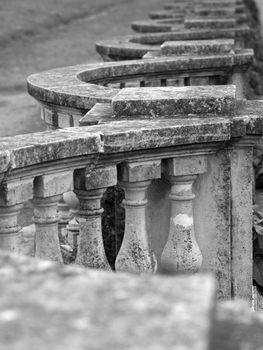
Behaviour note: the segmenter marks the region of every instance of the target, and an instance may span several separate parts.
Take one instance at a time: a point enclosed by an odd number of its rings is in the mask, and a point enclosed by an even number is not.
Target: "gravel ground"
[[[94,42],[97,40],[131,33],[130,22],[133,20],[146,18],[149,11],[161,8],[162,0],[86,0],[62,0],[1,0],[0,9],[0,47],[1,51],[0,58],[0,111],[1,121],[0,136],[7,136],[44,130],[44,125],[41,121],[39,108],[33,99],[27,95],[25,84],[27,76],[32,73],[56,67],[101,60],[94,50]]]

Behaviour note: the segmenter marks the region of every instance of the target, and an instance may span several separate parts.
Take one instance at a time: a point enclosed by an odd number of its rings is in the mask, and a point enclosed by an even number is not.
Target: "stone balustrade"
[[[158,276],[135,276],[124,274],[115,275],[104,272],[74,267],[63,267],[44,261],[6,254],[2,252],[0,258],[1,295],[0,316],[0,348],[7,350],[37,350],[71,348],[75,350],[94,349],[144,349],[221,350],[242,350],[246,349],[261,350],[263,340],[262,330],[263,324],[262,313],[252,312],[246,303],[238,301],[219,303],[215,301],[216,284],[213,278],[208,275],[162,277]]]
[[[132,23],[132,29],[142,34],[127,36],[109,40],[96,42],[96,50],[106,61],[111,60],[118,60],[142,58],[146,52],[158,50],[165,41],[227,39],[231,38],[235,40],[235,48],[241,48],[248,47],[250,32],[248,25],[248,20],[243,2],[226,2],[221,3],[217,1],[210,2],[196,1],[197,2],[177,3],[172,3],[164,6],[165,10],[158,11],[150,14],[151,20],[137,21]]]
[[[48,126],[52,128],[61,128],[82,125],[93,123],[90,117],[82,119],[96,103],[110,103],[119,90],[124,87],[174,86],[222,84],[235,83],[237,87],[237,98],[243,98],[245,94],[243,80],[243,75],[253,61],[253,50],[233,50],[233,40],[190,42],[168,42],[162,46],[162,52],[167,56],[152,58],[159,53],[151,54],[151,59],[117,62],[100,63],[85,65],[80,65],[56,69],[32,75],[28,79],[28,92],[41,104],[42,112],[42,117]]]
[[[235,39],[235,47],[240,48],[248,46],[246,43],[249,36],[249,28],[246,24],[235,28],[202,29],[188,30],[189,29],[171,32],[172,31],[165,32],[138,34],[97,41],[95,44],[97,52],[100,54],[105,61],[114,60],[114,61],[136,59],[142,58],[148,51],[157,51],[165,41],[205,40],[214,39]]]
[[[226,299],[237,296],[250,300],[252,277],[251,237],[252,223],[252,152],[254,144],[263,131],[262,118],[259,112],[261,104],[257,101],[257,110],[252,109],[256,102],[236,101],[234,86],[128,88],[120,90],[97,86],[96,91],[102,93],[99,101],[94,94],[87,95],[87,91],[91,92],[90,86],[84,82],[72,88],[74,79],[68,75],[71,86],[62,81],[60,86],[50,86],[44,78],[38,88],[34,83],[39,76],[29,78],[29,88],[43,103],[53,105],[64,100],[67,104],[74,103],[71,107],[90,108],[89,115],[95,110],[92,123],[97,125],[70,128],[0,139],[1,185],[0,247],[10,251],[19,251],[18,237],[22,233],[17,222],[19,212],[26,201],[33,198],[36,239],[36,256],[61,262],[61,255],[58,238],[59,219],[57,207],[63,193],[73,189],[80,203],[77,209],[78,240],[77,263],[81,265],[110,270],[102,237],[101,222],[102,208],[101,199],[106,189],[118,183],[125,191],[125,231],[123,241],[115,263],[115,270],[139,273],[212,271],[216,273],[219,289],[218,298]],[[65,76],[65,69],[53,74],[47,73],[41,77]],[[82,71],[80,79],[84,80],[88,71]],[[110,75],[113,66],[108,64]],[[79,67],[75,67],[75,73],[79,71]]]
[[[132,27],[135,31],[142,32],[177,31],[185,28],[190,29],[197,28],[195,29],[206,28],[212,29],[215,28],[230,28],[247,22],[247,17],[245,11],[245,7],[243,3],[229,2],[221,2],[215,1],[211,2],[194,1],[192,2],[164,4],[164,10],[152,12],[149,15],[153,21],[137,21],[132,23]]]

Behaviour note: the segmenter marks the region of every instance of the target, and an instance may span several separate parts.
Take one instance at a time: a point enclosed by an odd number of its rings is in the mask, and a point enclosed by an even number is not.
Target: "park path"
[[[8,45],[1,48],[0,75],[0,136],[7,136],[44,130],[45,126],[40,119],[40,113],[38,105],[26,92],[26,77],[30,74],[51,68],[101,60],[94,50],[94,43],[96,40],[109,38],[113,36],[129,34],[132,32],[130,28],[130,21],[147,18],[149,11],[160,8],[162,3],[161,0],[131,0],[133,1],[122,0],[99,0],[100,11],[94,11],[86,16],[68,22],[64,24],[37,31],[35,35],[26,36],[13,41]],[[103,1],[107,4],[101,11]],[[90,0],[94,6],[96,0]],[[112,1],[112,6],[108,5]],[[89,1],[85,0],[88,5]]]

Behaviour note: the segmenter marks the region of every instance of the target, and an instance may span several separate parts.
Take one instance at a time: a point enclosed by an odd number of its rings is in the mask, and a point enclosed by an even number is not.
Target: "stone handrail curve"
[[[234,31],[233,28],[226,28],[213,30],[205,29],[173,31],[167,31],[143,34],[142,33],[126,36],[122,36],[106,40],[100,40],[95,43],[96,51],[106,60],[137,59],[141,58],[149,51],[156,51],[163,42],[171,40],[199,40],[206,39],[229,38],[244,38],[248,36],[250,31],[249,27],[246,25],[237,26]]]
[[[213,57],[214,55],[190,57],[186,56],[178,57],[168,57],[145,60],[135,60],[120,62],[107,62],[92,64],[71,66],[62,68],[58,68],[44,72],[31,75],[27,80],[28,92],[38,100],[49,103],[88,110],[93,107],[96,103],[110,103],[113,97],[118,93],[117,89],[99,85],[125,79],[140,77],[141,75],[141,80],[148,75],[162,75],[166,77],[173,72],[187,72],[196,70],[203,62],[215,69],[226,69],[240,64],[247,65],[251,64],[253,57],[253,50],[247,49],[245,50],[238,50],[234,53],[224,54],[220,55],[220,60]]]

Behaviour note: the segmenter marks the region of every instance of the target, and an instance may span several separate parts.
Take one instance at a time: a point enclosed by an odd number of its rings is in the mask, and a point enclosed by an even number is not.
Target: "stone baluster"
[[[146,213],[145,211],[147,202],[146,195],[147,188],[150,184],[152,179],[156,179],[161,177],[161,161],[146,161],[148,162],[134,163],[126,163],[121,166],[120,179],[121,180],[120,184],[125,192],[125,199],[123,203],[125,207],[125,232],[122,244],[115,263],[116,271],[125,271],[135,273],[154,273],[157,269],[157,262],[154,254],[150,247],[149,240],[146,228]]]
[[[171,191],[170,195],[171,203],[171,210],[169,236],[161,257],[161,261],[162,269],[170,273],[179,272],[186,272],[191,273],[196,272],[200,269],[202,262],[202,255],[195,237],[193,213],[193,200],[195,196],[192,191],[192,187],[197,175],[206,172],[206,158],[203,156],[197,156],[193,157],[186,157],[170,159],[166,162],[167,166],[165,170],[167,176],[171,183]]]
[[[62,198],[62,194],[73,189],[73,175],[72,171],[67,171],[69,172],[58,173],[50,175],[43,175],[35,178],[34,185],[34,196],[33,200],[34,208],[34,219],[36,231],[36,247],[35,256],[43,259],[56,261],[62,263],[62,258],[59,240],[58,229],[58,223],[59,219],[58,210],[58,201]]]
[[[75,171],[74,182],[75,192],[79,200],[78,220],[79,224],[78,250],[77,254],[76,263],[82,266],[107,270],[111,270],[111,269],[106,256],[104,247],[102,233],[101,216],[103,212],[101,205],[101,200],[106,189],[117,184],[117,173],[116,166],[106,166],[104,167],[95,168],[91,170],[87,169],[83,169]]]
[[[0,249],[9,251],[19,253],[19,243],[21,228],[18,223],[18,216],[25,202],[32,198],[33,190],[33,179],[20,179],[15,181],[5,183],[4,188],[0,192]]]

